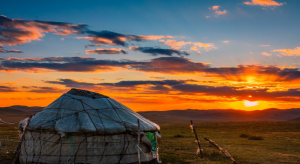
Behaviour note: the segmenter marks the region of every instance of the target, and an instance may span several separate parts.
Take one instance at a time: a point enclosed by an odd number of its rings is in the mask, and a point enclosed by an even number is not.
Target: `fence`
[[[2,160],[12,160],[16,152],[17,148],[20,144],[20,141],[16,141],[0,139],[0,163],[2,163],[1,159]]]

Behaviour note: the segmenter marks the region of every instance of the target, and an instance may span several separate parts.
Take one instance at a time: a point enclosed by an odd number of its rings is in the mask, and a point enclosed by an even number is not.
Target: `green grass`
[[[220,146],[228,151],[239,164],[248,164],[259,163],[268,164],[285,163],[300,164],[300,122],[228,122],[226,123],[207,123],[195,124],[196,131],[200,140],[203,151],[204,158],[200,158],[200,155],[196,155],[197,145],[195,141],[195,137],[188,124],[172,125],[165,125],[161,126],[161,130],[162,138],[158,140],[159,152],[162,161],[167,164],[186,163],[229,164],[232,162],[218,151],[218,150],[203,139],[204,137],[212,140]],[[0,125],[0,138],[3,139],[18,140],[17,126]],[[263,138],[263,140],[253,140],[247,139],[254,136]],[[247,138],[240,137],[241,134],[246,134]]]

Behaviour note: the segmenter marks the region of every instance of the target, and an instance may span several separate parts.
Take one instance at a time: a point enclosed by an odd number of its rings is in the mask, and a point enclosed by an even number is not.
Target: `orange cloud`
[[[214,10],[218,10],[220,6],[214,5],[216,6],[212,6],[213,11]]]
[[[170,46],[175,49],[179,49],[183,47],[184,46],[188,45],[191,46],[190,49],[191,50],[195,51],[199,53],[201,53],[198,48],[204,47],[203,48],[207,51],[213,49],[217,49],[217,47],[215,47],[213,43],[209,43],[193,42],[189,42],[181,41],[171,40],[163,41],[165,40],[161,40],[159,41],[165,44]]]
[[[188,44],[191,44],[191,42],[187,42],[183,41],[176,42],[175,40],[169,40],[163,41],[165,40],[161,40],[159,41],[165,44],[170,46],[175,49],[179,49],[184,46]]]
[[[149,36],[139,36],[143,39],[148,40],[156,40],[164,38],[174,38],[171,36],[159,36],[151,35]]]
[[[272,54],[268,54],[267,52],[262,52],[261,54],[265,56],[272,56]]]
[[[222,10],[224,11],[216,11],[214,12],[218,15],[225,15],[227,12],[227,10]]]
[[[227,12],[227,10],[220,11],[219,8],[222,6],[214,5],[216,6],[212,6],[212,8],[208,8],[214,10],[216,15],[215,14],[216,18],[218,15],[225,15]]]
[[[229,42],[228,40],[226,40],[222,42],[226,43],[230,43]]]
[[[273,6],[279,6],[283,5],[283,3],[279,3],[273,0],[252,0],[251,2],[247,1],[248,2],[244,2],[244,4],[249,5],[258,5],[266,7]]]
[[[276,52],[281,52],[282,55],[287,56],[300,56],[300,47],[296,47],[295,49],[280,49],[272,50]]]
[[[200,54],[201,52],[196,48],[198,47],[191,47],[190,49],[194,51],[195,51]]]

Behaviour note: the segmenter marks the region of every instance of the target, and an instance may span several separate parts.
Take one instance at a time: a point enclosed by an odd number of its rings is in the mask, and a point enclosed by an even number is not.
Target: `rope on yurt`
[[[128,138],[127,133],[124,133],[124,143],[122,153],[120,154],[120,158],[118,163],[120,163],[123,157],[127,150],[129,145],[129,141]],[[116,113],[119,118],[122,122],[123,123],[124,123],[123,125],[127,132],[127,128],[125,123],[124,122],[119,115],[115,108],[112,104],[108,98],[106,98]],[[125,136],[126,136],[126,140],[128,144],[126,148],[125,150],[125,144],[126,144],[125,140]]]

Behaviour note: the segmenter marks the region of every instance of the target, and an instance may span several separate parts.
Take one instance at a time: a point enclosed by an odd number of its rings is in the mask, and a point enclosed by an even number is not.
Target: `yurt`
[[[33,163],[46,164],[58,164],[62,163],[67,164],[107,164],[120,163],[122,164],[142,162],[140,163],[155,163],[159,162],[157,142],[157,137],[160,137],[159,126],[111,98],[97,93],[78,89],[72,89],[64,94],[42,110],[34,115],[26,127],[24,122],[20,124],[23,135],[19,158],[21,164]],[[139,134],[137,119],[140,123],[140,132]]]

